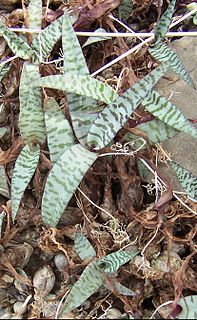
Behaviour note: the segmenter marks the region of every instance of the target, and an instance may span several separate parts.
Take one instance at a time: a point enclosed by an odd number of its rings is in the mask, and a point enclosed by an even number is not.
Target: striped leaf
[[[178,319],[197,319],[197,295],[189,295],[191,296],[187,296],[180,299],[177,304],[182,308],[181,312],[175,317]]]
[[[177,135],[178,131],[174,129],[170,126],[166,124],[158,119],[155,119],[139,125],[136,127],[141,130],[147,134],[150,144],[154,144],[162,142],[172,138]]]
[[[197,200],[197,177],[193,175],[190,171],[186,169],[177,163],[171,161],[170,164],[173,170],[176,174],[181,185],[189,197],[195,200]]]
[[[91,98],[88,98],[83,96],[72,94],[67,94],[68,106],[69,106],[70,114],[72,121],[72,125],[76,136],[78,140],[81,144],[86,145],[88,132],[94,121],[97,118],[98,114],[98,104],[96,100]]]
[[[28,6],[28,27],[33,29],[37,29],[39,30],[41,29],[42,19],[42,0],[31,0]]]
[[[74,137],[72,129],[67,119],[66,119],[64,114],[60,108],[58,104],[54,98],[49,98],[45,103],[45,114],[44,112],[46,128],[47,136],[47,140],[50,153],[50,158],[53,163],[55,163],[62,154],[69,148],[75,144],[75,137]]]
[[[97,260],[92,262],[85,268],[85,269],[79,279],[74,285],[68,295],[67,298],[66,302],[62,310],[61,314],[66,313],[78,307],[84,302],[92,295],[103,285],[104,281],[100,271],[100,269],[97,264]]]
[[[39,84],[41,86],[61,90],[66,91],[70,93],[74,93],[80,95],[93,98],[94,99],[99,100],[106,103],[110,103],[114,98],[116,96],[116,92],[109,86],[98,80],[94,79],[87,75],[87,76],[71,74],[66,75],[55,75],[43,77],[36,81],[36,84]]]
[[[130,251],[126,251],[120,250],[116,252],[109,254],[103,258],[99,259],[98,264],[102,270],[102,272],[109,273],[113,273],[117,271],[121,266],[129,261],[139,253],[140,252],[135,249],[134,249]]]
[[[107,32],[106,30],[102,28],[99,28],[94,31],[95,36],[90,36],[83,45],[83,48],[92,44],[96,43],[100,41],[104,41],[107,40],[112,39],[111,37],[107,36]],[[106,33],[106,36],[96,36],[97,32],[98,34],[101,33]]]
[[[28,59],[34,56],[35,54],[35,53],[32,49],[23,39],[18,36],[12,31],[7,28],[1,21],[0,24],[0,28],[2,35],[6,41],[8,45],[14,54],[23,59]]]
[[[93,247],[87,238],[80,232],[76,232],[75,239],[75,250],[81,259],[83,260],[92,258],[96,256],[96,253]]]
[[[38,65],[34,65],[26,62],[23,66],[21,77],[19,90],[20,110],[19,119],[19,123],[21,134],[25,143],[35,142],[42,143],[45,141],[45,129],[44,116],[42,108],[42,97],[41,88],[33,84],[34,80],[39,79],[39,69]]]
[[[88,75],[89,71],[82,51],[81,47],[72,26],[72,22],[67,12],[65,12],[62,24],[62,44],[64,56],[64,74],[66,75],[67,73],[77,75]]]
[[[133,6],[132,0],[123,0],[119,6],[118,11],[119,15],[119,19],[125,21],[127,21],[131,14]]]
[[[105,147],[113,139],[116,134],[123,126],[140,103],[145,97],[152,88],[159,80],[168,69],[168,63],[159,66],[148,75],[135,84],[129,89],[120,96],[113,102],[106,107],[104,109],[98,116],[90,129],[88,136],[87,141],[90,147],[97,149]]]
[[[176,1],[177,0],[171,0],[171,1],[167,9],[164,13],[160,19],[157,23],[154,31],[155,39],[156,43],[157,42],[163,39],[165,36],[169,28],[170,22],[171,24],[172,16],[173,14]]]
[[[68,312],[78,307],[85,301],[93,294],[97,291],[104,282],[102,274],[103,272],[107,273],[116,272],[118,268],[133,258],[138,252],[134,249],[133,252],[126,252],[121,250],[110,254],[103,258],[95,260],[87,266],[77,282],[74,285],[69,293],[65,304],[63,308],[62,312]]]
[[[156,44],[148,49],[151,55],[157,60],[161,62],[164,62],[169,61],[170,63],[170,69],[171,69],[176,73],[189,85],[195,89],[195,86],[193,81],[190,75],[180,59],[176,53],[172,49],[168,47],[163,43],[156,43]]]
[[[62,31],[62,24],[63,16],[62,16],[53,22],[40,33],[35,36],[32,42],[31,46],[37,53],[39,57],[39,61],[43,61],[50,53],[54,46],[56,42],[60,39]]]
[[[39,159],[40,149],[38,145],[33,145],[29,144],[24,147],[21,152],[17,159],[14,167],[12,180],[11,187],[12,211],[12,216],[13,220],[15,219],[17,212],[19,208],[20,202],[24,192],[28,185],[34,173],[38,163]]]
[[[77,144],[67,150],[63,154],[54,165],[47,179],[43,197],[42,202],[42,209],[43,221],[48,225],[52,226],[56,226],[74,192],[78,186],[81,180],[94,161],[96,160],[97,156],[95,153],[89,151],[79,144]]]
[[[197,130],[192,125],[189,120],[185,117],[181,111],[169,101],[159,95],[159,93],[155,91],[152,91],[148,96],[143,99],[142,103],[145,108],[156,117],[168,125],[182,132],[189,134],[194,137],[197,138]]]

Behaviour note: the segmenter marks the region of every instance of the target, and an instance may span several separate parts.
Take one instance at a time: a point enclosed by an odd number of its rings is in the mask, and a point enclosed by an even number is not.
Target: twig
[[[150,37],[136,46],[127,51],[126,52],[115,59],[102,67],[90,75],[92,76],[92,77],[98,74],[109,67],[126,57],[132,53],[133,53],[138,50],[144,45],[148,44],[150,42],[154,39],[154,36],[152,36]],[[171,28],[175,26],[181,22],[182,21],[191,16],[195,13],[197,12],[197,8],[194,9],[176,21],[171,24],[169,28]]]

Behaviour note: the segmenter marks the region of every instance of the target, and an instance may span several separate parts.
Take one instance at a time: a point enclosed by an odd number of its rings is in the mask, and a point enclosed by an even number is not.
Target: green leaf
[[[0,82],[2,80],[5,75],[9,72],[11,65],[12,64],[6,64],[0,63]]]
[[[117,281],[114,282],[113,280],[113,286],[118,292],[119,293],[123,295],[130,296],[136,296],[136,293],[130,289],[124,286]]]
[[[118,11],[119,15],[119,19],[125,21],[127,21],[131,14],[133,6],[132,0],[123,0],[119,6]]]
[[[98,103],[99,102],[94,99],[90,98],[87,98],[83,96],[72,94],[67,94],[68,105],[70,112],[70,114],[74,131],[77,138],[80,142],[81,144],[86,145],[87,136],[90,128],[92,124],[97,117],[98,115],[98,111],[97,111],[99,108]]]
[[[13,172],[11,187],[12,211],[12,216],[13,220],[15,219],[17,212],[19,208],[20,202],[24,192],[30,181],[34,173],[37,166],[39,160],[40,150],[39,146],[35,145],[26,145],[22,150],[16,161],[15,166]]]
[[[104,282],[103,278],[101,274],[100,269],[97,265],[97,260],[92,262],[85,268],[85,269],[79,279],[74,285],[69,293],[65,304],[62,310],[61,315],[63,312],[65,313],[70,311],[78,307],[84,302],[99,289]]]
[[[105,102],[105,103],[109,103],[114,100],[116,93],[111,87],[102,82],[98,80],[94,79],[87,75],[87,76],[71,74],[65,75],[54,75],[43,77],[36,81],[36,84],[39,84],[41,86],[56,89],[65,91],[70,93],[74,93],[80,95],[88,97]]]
[[[40,33],[34,37],[31,46],[37,53],[39,57],[39,61],[43,61],[50,53],[52,50],[55,44],[59,39],[61,37],[62,31],[62,26],[63,16],[62,16],[53,22]]]
[[[86,172],[97,158],[97,154],[89,151],[82,146],[78,144],[72,147],[65,152],[58,160],[54,165],[47,179],[42,202],[42,211],[43,219],[44,223],[55,227],[63,213],[65,208]]]
[[[168,125],[182,132],[189,134],[194,137],[197,138],[197,130],[192,125],[189,120],[185,117],[181,111],[169,101],[159,95],[159,93],[155,91],[152,91],[148,96],[143,99],[142,103],[145,108],[156,117]]]
[[[161,62],[166,62],[166,61],[170,62],[170,69],[171,69],[176,73],[189,85],[195,89],[195,86],[193,81],[190,75],[180,59],[176,53],[172,49],[168,47],[163,43],[157,43],[148,49],[151,55],[157,60]]]
[[[197,177],[192,174],[191,172],[180,165],[178,163],[171,161],[170,164],[173,170],[176,174],[181,185],[190,198],[197,200]]]
[[[83,48],[92,44],[95,43],[102,41],[108,40],[113,38],[110,38],[112,37],[107,36],[107,32],[106,30],[102,28],[99,28],[94,31],[95,35],[95,36],[90,36],[83,45]],[[106,33],[106,36],[96,36],[97,33],[99,34],[100,33]]]
[[[28,6],[28,27],[33,29],[37,29],[39,30],[41,29],[42,19],[42,0],[31,0]]]
[[[97,259],[90,263],[85,269],[79,279],[74,285],[69,293],[65,304],[61,313],[64,312],[68,312],[78,307],[99,289],[102,284],[104,284],[104,279],[102,275],[103,272],[113,272],[117,271],[119,267],[127,262],[138,253],[135,249],[131,252],[126,252],[121,250],[113,253],[101,259]]]
[[[171,24],[172,16],[173,14],[176,1],[177,0],[172,0],[169,5],[167,9],[164,13],[160,19],[157,23],[154,31],[155,37],[155,41],[157,42],[163,39],[165,36],[169,28],[170,22]]]
[[[62,24],[62,42],[64,57],[64,73],[66,76],[66,73],[77,75],[79,74],[82,75],[88,75],[89,71],[83,54],[82,50],[76,35],[73,29],[71,19],[67,13],[65,12]]]
[[[102,269],[102,272],[109,273],[113,273],[117,271],[121,266],[129,261],[139,253],[139,251],[135,249],[134,249],[130,251],[126,251],[120,250],[116,252],[114,252],[98,260],[98,267],[99,265]]]
[[[116,134],[123,126],[140,103],[145,97],[152,88],[159,80],[168,69],[168,63],[159,66],[148,75],[135,84],[129,89],[120,96],[114,101],[106,107],[104,109],[98,116],[90,129],[87,140],[89,146],[97,149],[105,147],[113,139]]]
[[[7,28],[1,21],[0,23],[0,29],[2,33],[2,35],[8,44],[8,45],[14,54],[23,59],[28,59],[34,56],[35,54],[35,53],[29,45],[12,31]]]
[[[83,260],[92,258],[96,256],[96,253],[93,247],[87,238],[80,232],[76,232],[75,239],[75,250],[81,259]]]
[[[0,165],[0,194],[6,197],[6,198],[10,198],[10,195],[8,186],[7,179],[4,166],[2,165]]]
[[[179,319],[197,319],[197,295],[190,295],[192,296],[187,296],[183,298],[180,299],[177,304],[182,308],[181,312],[176,316],[178,320]]]
[[[147,134],[150,144],[154,144],[162,142],[172,138],[178,134],[178,131],[174,129],[170,126],[166,124],[158,119],[155,119],[139,125],[136,127],[141,130]]]
[[[62,154],[69,148],[75,144],[75,137],[74,137],[72,129],[67,119],[66,119],[64,114],[60,108],[58,104],[54,98],[49,98],[45,103],[45,120],[48,146],[50,151],[50,158],[53,163],[55,163]]]
[[[42,108],[42,95],[41,88],[33,84],[34,80],[39,79],[39,66],[28,63],[24,63],[21,77],[19,90],[20,110],[19,119],[19,123],[21,134],[25,143],[37,142],[42,144],[45,140],[46,133],[45,128],[44,116]]]

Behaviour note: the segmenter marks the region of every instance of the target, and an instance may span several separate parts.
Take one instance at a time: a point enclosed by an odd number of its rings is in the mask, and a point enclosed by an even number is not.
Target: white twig
[[[117,222],[115,218],[107,211],[96,204],[82,191],[79,187],[77,188],[84,197],[94,206],[98,209],[100,210],[109,216],[114,222],[114,228],[116,231],[117,223]]]
[[[144,45],[149,43],[150,42],[154,39],[154,36],[152,36],[150,37],[136,46],[127,51],[126,52],[115,59],[91,74],[92,77],[98,74],[109,67],[126,57],[132,53],[133,53],[138,50]],[[181,22],[182,21],[191,16],[195,13],[197,12],[197,8],[194,9],[176,21],[171,24],[169,28],[171,28],[175,26]]]
[[[157,308],[153,313],[149,319],[153,319],[154,315],[158,312],[159,309],[172,303],[174,303],[174,301],[168,301],[164,303],[157,307]]]
[[[18,57],[16,54],[15,56],[8,58],[8,59],[1,62],[0,61],[0,65],[1,67],[11,61],[12,61]]]

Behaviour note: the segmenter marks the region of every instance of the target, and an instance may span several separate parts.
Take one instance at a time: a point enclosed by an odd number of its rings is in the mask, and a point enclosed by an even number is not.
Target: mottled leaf
[[[182,308],[181,312],[175,317],[178,319],[197,319],[197,295],[189,295],[191,296],[187,296],[180,299],[177,304]]]
[[[53,163],[55,163],[62,154],[69,148],[75,144],[75,137],[74,137],[72,129],[67,119],[66,119],[64,114],[60,108],[58,104],[54,98],[49,98],[45,103],[45,120],[47,136],[47,140],[50,153],[50,158]]]
[[[42,19],[42,0],[31,0],[28,6],[28,27],[34,29],[41,29]]]
[[[172,16],[173,14],[176,1],[177,0],[171,0],[171,1],[167,9],[164,13],[160,19],[157,23],[154,31],[155,37],[155,41],[157,42],[163,39],[165,36],[169,28],[170,22],[171,24]]]
[[[49,55],[53,48],[56,42],[60,39],[62,32],[62,24],[63,16],[62,16],[53,22],[48,26],[40,33],[35,36],[32,42],[31,46],[37,53],[39,57],[39,61],[42,61]]]
[[[181,185],[189,197],[195,200],[197,200],[197,177],[193,175],[190,171],[186,169],[179,164],[171,161],[170,164],[173,170],[176,174]]]
[[[0,24],[0,28],[2,35],[6,41],[8,45],[14,54],[23,59],[28,59],[34,56],[35,54],[35,53],[32,49],[23,39],[18,36],[12,31],[7,28],[1,21]]]
[[[161,62],[164,62],[169,61],[170,63],[170,69],[171,69],[176,73],[189,85],[195,89],[195,86],[193,81],[190,75],[187,70],[178,56],[175,51],[174,51],[163,43],[156,43],[156,44],[148,49],[151,55],[156,59]]]
[[[64,16],[62,24],[62,44],[64,56],[64,74],[66,75],[67,73],[72,74],[79,75],[77,74],[84,75],[88,75],[89,71],[83,54],[82,50],[76,35],[73,29],[71,19],[67,13],[65,13]]]
[[[96,160],[97,156],[95,153],[89,151],[82,146],[78,144],[72,147],[65,152],[58,160],[54,165],[47,179],[42,202],[42,208],[43,222],[51,226],[56,226],[76,188],[77,188],[81,180],[94,161]]]
[[[168,69],[168,63],[159,66],[148,75],[135,84],[129,89],[120,96],[114,101],[106,107],[104,109],[98,116],[90,129],[88,136],[87,141],[90,147],[94,147],[96,149],[102,148],[108,144],[109,144],[116,134],[123,126],[140,103],[145,97],[152,88],[159,80]]]
[[[19,123],[21,134],[25,143],[35,142],[42,143],[45,141],[45,129],[44,116],[42,108],[42,97],[41,88],[33,84],[34,80],[39,79],[39,66],[28,63],[24,63],[21,77],[19,90],[20,110],[19,119]]]
[[[70,311],[78,307],[84,302],[99,289],[104,282],[103,278],[101,274],[100,269],[97,265],[97,260],[92,262],[85,268],[85,269],[79,279],[74,285],[69,293],[65,304],[63,308],[61,313],[65,313]]]
[[[113,286],[118,292],[119,293],[123,295],[130,296],[135,296],[136,294],[135,292],[119,283],[120,282],[115,281],[115,283],[113,280]]]
[[[139,252],[136,248],[130,251],[126,251],[120,250],[116,252],[114,252],[100,259],[99,258],[98,264],[104,273],[113,273],[117,271],[121,266],[129,261],[139,253]]]
[[[68,312],[78,307],[100,288],[101,285],[104,284],[104,279],[102,275],[103,272],[108,273],[114,272],[118,270],[118,268],[133,258],[138,252],[134,248],[134,250],[130,252],[126,252],[121,250],[108,255],[105,257],[100,259],[96,259],[87,266],[77,282],[74,285],[69,293],[65,304],[62,311],[64,312]]]
[[[24,192],[28,185],[34,173],[38,163],[39,158],[40,150],[39,146],[35,145],[26,145],[22,150],[16,161],[15,166],[13,172],[11,187],[12,211],[12,217],[14,221],[16,215],[19,208],[20,202]]]
[[[11,64],[1,64],[0,62],[0,82],[2,79],[8,72],[10,70]]]
[[[120,5],[118,9],[119,17],[120,20],[127,21],[131,14],[133,6],[132,0],[123,0]]]
[[[7,179],[4,166],[2,165],[0,165],[0,194],[8,198],[10,197],[9,189],[8,186]]]
[[[194,137],[197,138],[197,131],[195,128],[190,122],[177,107],[163,97],[160,96],[158,92],[154,91],[153,90],[150,94],[143,99],[142,103],[145,108],[156,117],[168,125],[182,132],[189,134]]]
[[[106,30],[102,28],[99,28],[94,31],[95,35],[95,36],[90,36],[83,45],[83,47],[89,46],[90,45],[94,43],[96,43],[100,41],[104,41],[107,40],[112,39],[111,37],[107,36],[107,32]],[[106,33],[106,36],[96,36],[97,33],[99,34],[100,33]]]
[[[96,256],[96,253],[93,247],[87,238],[80,232],[76,232],[75,239],[75,250],[81,259],[83,260],[92,258]]]
[[[94,99],[102,101],[106,103],[110,103],[114,98],[116,96],[116,92],[109,86],[98,80],[94,79],[87,75],[87,76],[71,74],[65,75],[55,75],[43,77],[36,81],[36,84],[39,84],[41,86],[61,90],[66,91],[70,93],[74,93],[80,95],[93,98]]]
[[[73,94],[67,94],[68,104],[72,121],[73,128],[76,136],[78,140],[79,140],[81,144],[86,145],[87,136],[90,128],[92,124],[97,117],[99,108],[98,103],[99,102],[94,99],[85,97]]]
[[[166,124],[158,119],[155,119],[139,125],[136,127],[141,130],[147,134],[149,141],[152,144],[161,143],[159,142],[165,141],[172,138],[178,134],[178,131],[174,129],[170,126]]]

